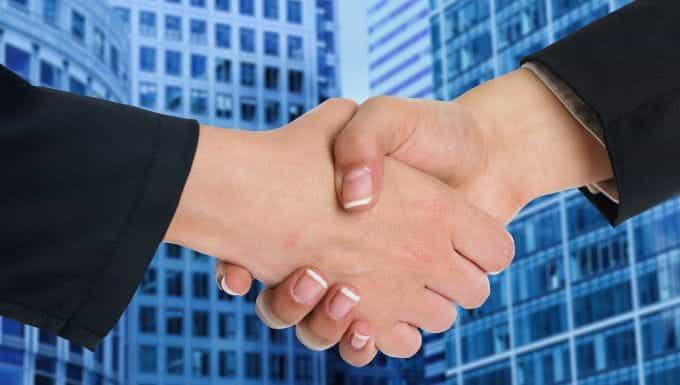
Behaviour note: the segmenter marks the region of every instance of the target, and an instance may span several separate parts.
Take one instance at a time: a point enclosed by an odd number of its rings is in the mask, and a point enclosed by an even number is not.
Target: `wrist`
[[[520,69],[476,88],[462,96],[459,101],[470,108],[478,117],[489,152],[489,167],[496,176],[505,178],[523,204],[543,195],[606,180],[612,177],[611,166],[605,149],[569,112],[544,84],[528,70]]]

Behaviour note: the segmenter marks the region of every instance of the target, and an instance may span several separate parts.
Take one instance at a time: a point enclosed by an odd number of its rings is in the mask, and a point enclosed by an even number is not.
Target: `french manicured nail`
[[[366,345],[370,337],[365,335],[363,335],[355,331],[353,334],[351,341],[351,345],[355,350],[359,350],[363,349]]]
[[[227,282],[226,276],[219,276],[217,280],[218,287],[223,291],[228,294],[234,296],[240,295],[239,294],[230,289]]]
[[[307,269],[303,275],[298,280],[292,291],[293,297],[296,302],[303,304],[312,304],[320,296],[322,292],[328,288],[328,284],[321,276],[311,269]]]
[[[329,305],[329,315],[336,320],[340,320],[346,317],[355,305],[360,301],[360,297],[350,289],[343,287],[335,296]]]
[[[371,170],[367,167],[363,167],[354,169],[345,174],[342,181],[342,196],[343,206],[348,209],[369,204],[372,200],[373,191]]]

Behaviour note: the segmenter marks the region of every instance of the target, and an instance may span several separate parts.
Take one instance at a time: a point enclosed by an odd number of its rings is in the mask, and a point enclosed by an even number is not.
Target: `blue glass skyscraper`
[[[516,240],[516,258],[509,270],[491,278],[493,292],[487,304],[475,311],[462,312],[454,329],[443,335],[427,335],[425,348],[426,384],[475,385],[480,384],[550,385],[565,384],[610,385],[667,385],[679,383],[680,373],[680,200],[667,202],[614,229],[575,191],[541,198],[526,208],[509,227]],[[629,2],[619,0],[430,0],[435,93],[438,98],[448,100],[485,81],[515,69],[520,58],[549,44]]]
[[[0,5],[0,62],[33,84],[125,103],[129,101],[128,62],[129,47],[123,27],[111,17],[111,8],[102,1],[50,0],[1,0]],[[125,385],[125,353],[126,325],[124,317],[94,353],[47,332],[21,324],[9,318],[0,318],[0,384],[5,385],[24,385],[28,384],[51,385],[78,385],[82,384],[103,385]]]

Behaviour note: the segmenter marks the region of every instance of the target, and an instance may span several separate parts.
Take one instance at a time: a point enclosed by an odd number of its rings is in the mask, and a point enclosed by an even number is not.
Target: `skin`
[[[440,181],[392,159],[386,159],[384,166],[384,193],[370,211],[350,214],[342,210],[335,199],[332,144],[337,135],[356,113],[356,103],[333,99],[278,131],[258,133],[202,127],[194,161],[177,209],[164,241],[183,245],[245,269],[267,285],[278,284],[298,267],[311,267],[321,273],[330,286],[341,281],[345,287],[362,293],[361,300],[343,320],[309,316],[303,321],[320,329],[345,331],[348,327],[361,328],[366,324],[353,325],[353,320],[363,320],[373,328],[372,341],[379,350],[396,357],[408,357],[419,349],[421,341],[417,328],[436,331],[450,327],[456,316],[451,300],[472,308],[484,302],[489,293],[489,283],[484,269],[501,269],[509,264],[514,251],[511,239],[502,223],[469,203],[463,196]],[[326,348],[342,335],[319,338],[305,333],[310,328],[302,328],[297,334]],[[333,285],[326,294],[338,294]],[[279,314],[281,320],[291,322],[288,316]]]
[[[610,179],[612,170],[605,150],[569,113],[548,89],[529,71],[522,69],[481,85],[451,102],[442,102],[384,97],[373,98],[364,103],[336,139],[334,146],[336,180],[357,167],[369,167],[374,187],[372,203],[347,210],[357,214],[371,209],[382,199],[381,192],[389,190],[383,184],[385,156],[395,159],[437,178],[467,197],[469,201],[504,223],[510,222],[520,209],[532,200],[543,195]],[[328,326],[310,325],[306,320],[326,311],[323,307],[308,305],[303,309],[285,308],[268,301],[264,304],[273,315],[282,314],[290,320],[300,320],[298,327],[309,328],[307,335],[331,336],[339,341],[341,354],[348,363],[361,366],[371,361],[373,351],[370,342],[364,349],[352,349],[350,342],[353,330],[332,330]],[[233,279],[227,270],[228,264],[217,264],[218,277],[227,277],[228,284],[245,293],[250,285],[248,271],[240,269]],[[270,287],[261,294],[283,303],[285,294],[275,294],[279,287]],[[343,203],[343,185],[336,185],[338,200]]]

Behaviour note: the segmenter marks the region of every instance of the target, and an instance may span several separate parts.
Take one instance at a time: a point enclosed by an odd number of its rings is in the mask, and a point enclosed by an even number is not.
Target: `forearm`
[[[573,118],[569,112],[543,83],[529,71],[521,69],[481,85],[460,97],[457,102],[469,108],[477,117],[488,141],[490,163],[499,177],[505,178],[520,193],[525,203],[539,196],[612,178],[611,164],[605,148]]]

